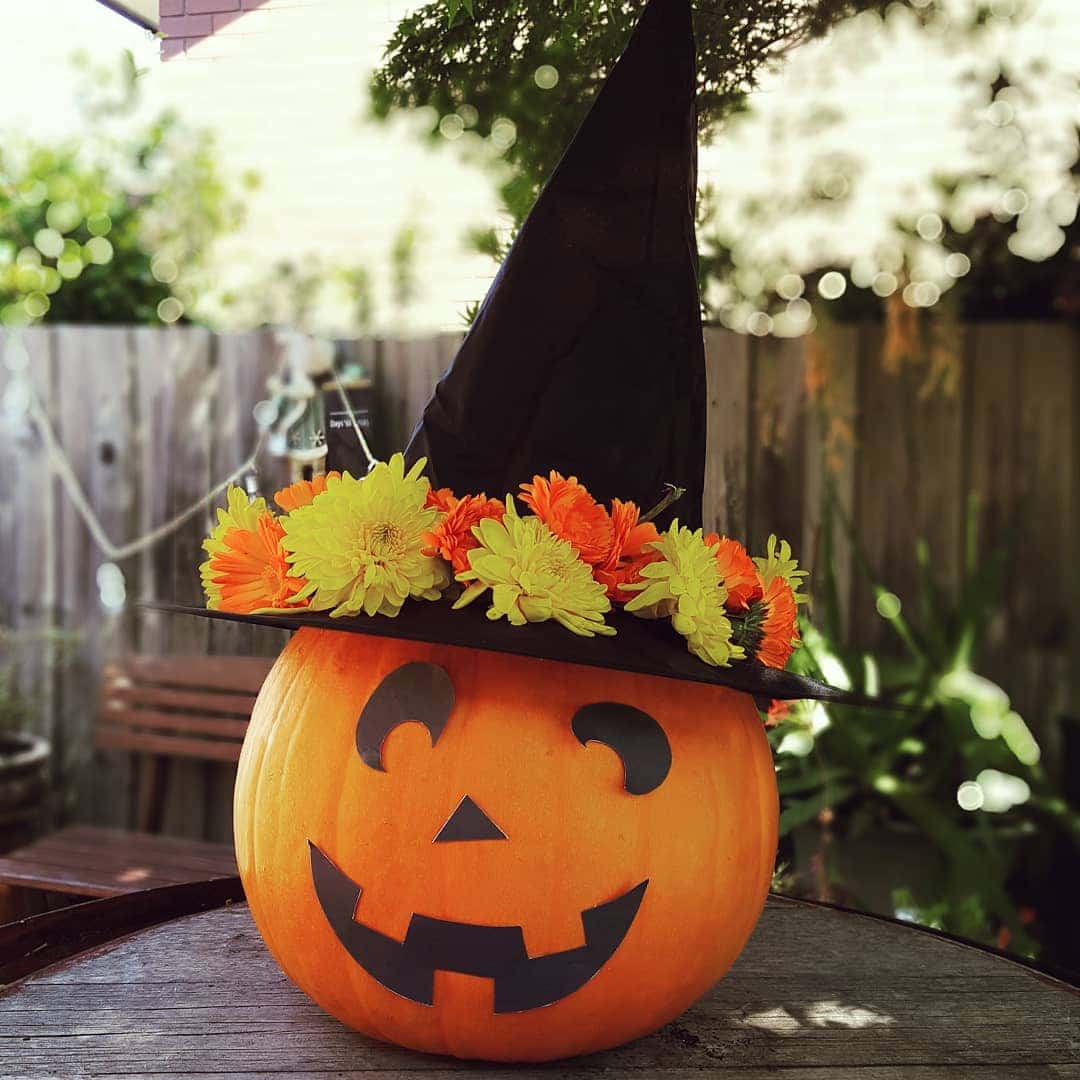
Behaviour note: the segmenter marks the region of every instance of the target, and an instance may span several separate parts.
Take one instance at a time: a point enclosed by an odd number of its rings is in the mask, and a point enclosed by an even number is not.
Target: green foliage
[[[25,725],[29,718],[30,705],[19,693],[7,672],[0,672],[0,733],[18,731]]]
[[[823,100],[814,102],[813,65],[803,65],[801,81],[811,80],[804,99],[785,116],[766,105],[757,116],[751,110],[731,126],[736,139],[752,128],[767,134],[770,156],[803,163],[799,175],[780,173],[760,191],[702,191],[699,236],[709,315],[737,331],[799,333],[811,326],[810,315],[850,321],[879,318],[888,303],[932,310],[942,317],[1032,319],[1080,314],[1080,270],[1074,255],[1080,236],[1076,205],[1080,196],[1080,130],[1072,118],[1076,84],[1063,52],[1031,64],[1023,56],[1024,25],[1036,5],[1017,4],[990,20],[988,9],[973,1],[957,4],[925,34],[927,52],[946,62],[965,58],[964,70],[953,77],[946,98],[967,152],[961,160],[941,146],[951,164],[931,160],[907,204],[874,222],[858,207],[875,198],[883,178],[866,152],[844,128],[845,112],[829,102],[830,88],[819,88]],[[855,73],[889,50],[895,38],[909,42],[910,14],[900,11],[884,19],[864,18],[842,28],[829,48],[814,55],[817,62],[844,59]],[[829,272],[843,277],[826,299],[815,287]],[[810,229],[820,239],[813,245],[805,241]]]
[[[265,272],[246,284],[242,291],[225,291],[218,299],[231,324],[248,327],[273,325],[295,327],[311,333],[325,333],[326,325],[324,313],[328,308],[345,313],[345,324],[334,326],[340,333],[365,334],[371,331],[375,313],[374,288],[370,273],[362,266],[341,266],[321,258],[314,253],[300,258],[276,261]]]
[[[375,115],[385,119],[395,108],[432,108],[437,118],[456,118],[450,125],[433,123],[429,138],[457,138],[466,130],[487,139],[501,157],[498,169],[501,196],[515,224],[521,223],[580,123],[602,81],[625,46],[645,0],[434,0],[402,19],[390,41],[383,65],[374,75],[370,94]],[[865,10],[884,11],[889,0],[744,0],[733,4],[716,1],[695,5],[699,71],[699,119],[706,136],[725,118],[741,109],[760,69],[787,47],[822,34],[838,20]],[[919,9],[928,18],[937,4],[933,0]]]
[[[390,253],[392,293],[395,304],[403,310],[418,298],[419,292],[417,277],[417,251],[421,236],[420,230],[414,225],[409,224],[400,228],[395,234]]]
[[[834,522],[847,523],[834,505],[822,529],[823,558],[815,579],[815,623],[803,626],[805,647],[797,652],[793,667],[838,685],[885,697],[897,707],[891,711],[800,703],[771,731],[782,801],[781,832],[811,847],[819,876],[813,892],[874,908],[866,890],[882,883],[859,880],[859,858],[848,857],[848,851],[914,847],[920,881],[894,881],[894,913],[989,943],[1006,929],[1013,949],[1031,956],[1037,949],[1035,936],[1019,911],[1031,899],[1017,892],[1021,881],[1051,881],[1050,849],[1055,836],[1065,836],[1080,850],[1080,814],[1066,804],[1041,762],[1037,742],[1000,687],[976,673],[985,631],[999,598],[1002,575],[1009,564],[1007,545],[980,559],[976,534],[977,502],[969,510],[966,564],[955,600],[936,580],[929,551],[918,546],[919,588],[909,613],[874,577],[849,530],[857,562],[874,585],[878,610],[892,632],[896,654],[879,658],[844,645],[833,565]]]
[[[151,271],[151,256],[138,241],[138,212],[121,191],[112,188],[102,168],[83,165],[75,147],[30,147],[19,162],[9,153],[0,159],[0,317],[6,325],[23,325],[41,318],[67,322],[112,321],[153,322],[161,302],[172,294],[168,285],[156,279]]]
[[[17,326],[41,320],[76,322],[173,322],[194,310],[205,287],[207,262],[214,240],[239,224],[244,209],[219,173],[211,136],[189,130],[170,112],[136,124],[140,73],[126,52],[117,71],[103,71],[79,59],[85,85],[78,101],[86,132],[79,140],[52,146],[18,138],[7,140],[0,154],[0,323]]]
[[[0,623],[0,655],[5,661],[4,666],[0,666],[0,733],[21,731],[32,719],[36,707],[20,691],[15,682],[12,669],[20,643],[20,636],[12,629]]]
[[[803,79],[785,114],[765,117],[777,160],[799,161],[799,145],[820,146],[796,181],[782,169],[769,189],[748,194],[705,189],[699,201],[700,280],[707,316],[741,332],[797,334],[812,326],[812,317],[879,318],[887,295],[914,307],[933,307],[948,295],[951,316],[1041,318],[1080,313],[1080,273],[1072,254],[1080,235],[1076,130],[1047,122],[1045,104],[1075,91],[1067,72],[1011,55],[1004,26],[1023,23],[1033,12],[1031,4],[996,5],[980,0],[904,3],[771,0],[707,3],[695,3],[699,56],[699,112],[703,140],[715,135],[720,124],[762,123],[746,105],[757,74],[789,49],[864,11],[881,15],[847,23],[843,40],[823,56],[824,63],[857,69],[891,48],[891,37],[912,23],[924,29],[927,48],[946,60],[966,55],[970,67],[955,83],[955,105],[971,143],[967,171],[925,178],[937,192],[914,201],[900,219],[860,230],[868,239],[867,250],[852,249],[844,216],[872,197],[864,147],[837,143],[846,112],[824,99],[814,102],[814,80]],[[375,113],[384,118],[397,108],[428,108],[432,116],[429,139],[454,141],[468,155],[491,165],[509,221],[516,227],[525,217],[630,33],[645,0],[554,0],[476,0],[471,9],[459,0],[433,0],[400,22],[370,89]],[[467,238],[475,250],[498,255],[504,246],[492,231],[473,230]],[[819,297],[814,285],[830,270],[843,274],[842,295],[827,287]],[[1059,190],[1038,196],[1048,168],[1060,170]],[[827,238],[817,245],[805,242],[806,226]],[[803,225],[796,242],[787,245],[793,222]]]
[[[463,9],[471,16],[475,15],[474,6],[474,0],[443,0],[446,6],[446,10],[448,23],[452,24],[460,11]]]

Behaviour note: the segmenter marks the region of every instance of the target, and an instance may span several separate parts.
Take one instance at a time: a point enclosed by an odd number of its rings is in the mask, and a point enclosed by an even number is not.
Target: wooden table
[[[1072,1080],[1080,1077],[1080,994],[1069,986],[995,955],[899,924],[780,898],[770,898],[759,928],[729,976],[679,1020],[650,1037],[610,1052],[544,1067],[482,1066],[418,1055],[365,1039],[321,1012],[281,974],[255,932],[246,907],[237,905],[181,918],[111,943],[18,981],[0,996],[0,1078],[184,1076],[189,1080],[221,1076],[443,1080],[461,1074],[547,1078],[585,1077],[685,1080],[708,1076],[755,1080]]]

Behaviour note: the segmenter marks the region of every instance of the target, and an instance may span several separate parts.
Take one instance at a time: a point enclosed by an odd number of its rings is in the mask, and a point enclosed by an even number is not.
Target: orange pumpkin
[[[600,1050],[650,1032],[677,1016],[724,974],[744,946],[764,905],[776,849],[778,801],[770,750],[751,698],[724,688],[456,647],[302,628],[281,654],[259,696],[240,762],[235,799],[235,836],[239,866],[254,920],[285,973],[328,1012],[370,1036],[427,1052],[504,1061],[539,1061]],[[591,724],[595,703],[615,703],[639,723],[643,740],[621,743],[623,728]],[[394,689],[403,668],[421,676],[414,686]]]

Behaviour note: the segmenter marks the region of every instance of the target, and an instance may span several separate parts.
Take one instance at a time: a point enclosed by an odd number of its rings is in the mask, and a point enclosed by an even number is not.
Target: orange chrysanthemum
[[[745,611],[752,601],[760,598],[763,590],[756,567],[744,548],[738,541],[712,532],[704,537],[705,546],[719,545],[716,557],[718,569],[727,591],[726,609],[735,612]]]
[[[505,503],[482,494],[478,496],[467,496],[459,500],[450,496],[454,503],[443,517],[437,521],[432,529],[422,534],[423,554],[429,557],[439,556],[451,563],[456,574],[471,569],[467,553],[481,545],[473,532],[473,527],[483,519],[492,518],[502,522],[505,514]],[[429,507],[433,504],[429,495]],[[450,489],[441,489],[442,493]]]
[[[772,668],[783,669],[800,641],[797,620],[797,601],[791,585],[782,577],[775,577],[765,586],[760,600],[751,604],[747,620],[747,627],[751,635],[748,651],[764,664]]]
[[[521,483],[522,500],[555,535],[571,544],[584,562],[594,566],[604,562],[611,551],[614,533],[613,524],[607,512],[574,477],[566,478],[553,470],[547,480],[540,476],[534,476],[532,483]]]
[[[296,482],[281,489],[274,494],[274,501],[283,512],[291,512],[300,507],[309,505],[315,497],[326,490],[328,478],[340,478],[340,472],[332,471],[328,474],[315,476],[310,480],[303,480]]]
[[[660,558],[660,554],[648,546],[660,539],[657,529],[652,523],[639,523],[640,510],[635,503],[613,499],[610,517],[613,535],[611,547],[605,559],[594,567],[593,577],[604,585],[609,599],[624,602],[632,598],[632,594],[621,590],[624,585],[636,583],[641,580],[640,571],[646,565]]]
[[[267,512],[260,517],[255,530],[232,528],[222,538],[223,550],[211,553],[208,570],[210,577],[220,591],[220,599],[216,606],[221,611],[245,614],[265,608],[307,607],[307,600],[295,602],[290,598],[306,584],[304,578],[291,576],[280,541],[285,534],[281,524],[273,515]]]
[[[459,501],[450,488],[443,488],[437,489],[431,488],[428,493],[425,504],[425,509],[435,509],[441,513],[449,513],[458,505]]]
[[[766,727],[776,727],[791,714],[791,703],[786,700],[773,699],[769,707],[765,723]]]

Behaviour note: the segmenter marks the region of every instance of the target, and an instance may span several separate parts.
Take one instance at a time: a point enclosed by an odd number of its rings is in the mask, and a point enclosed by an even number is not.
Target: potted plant
[[[9,850],[30,840],[41,827],[49,787],[48,780],[51,749],[49,740],[24,730],[31,711],[30,703],[20,694],[9,673],[0,673],[0,850]]]

